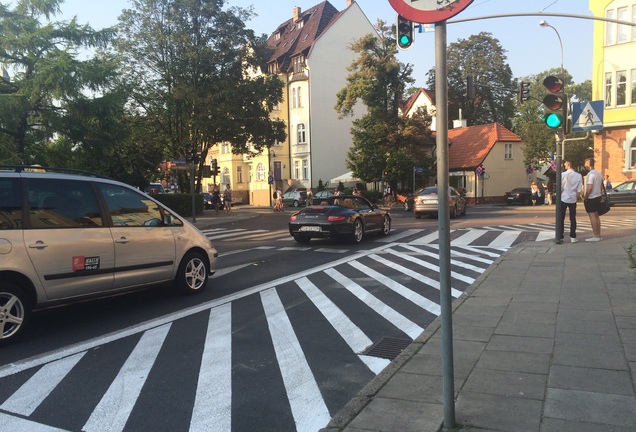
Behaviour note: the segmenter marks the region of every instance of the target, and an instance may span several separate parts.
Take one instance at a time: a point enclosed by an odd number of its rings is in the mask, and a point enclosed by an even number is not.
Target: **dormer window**
[[[296,23],[296,24],[299,29],[302,29],[304,25],[304,21],[302,20],[301,20]]]
[[[304,56],[300,55],[301,56],[294,57],[292,60],[292,69],[294,73],[300,73],[305,72],[305,61]]]

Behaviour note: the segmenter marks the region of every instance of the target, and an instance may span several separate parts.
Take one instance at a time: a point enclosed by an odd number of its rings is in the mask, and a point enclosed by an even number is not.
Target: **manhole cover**
[[[407,340],[403,339],[386,337],[373,344],[361,354],[392,360],[393,360],[407,347],[411,344],[411,340]]]

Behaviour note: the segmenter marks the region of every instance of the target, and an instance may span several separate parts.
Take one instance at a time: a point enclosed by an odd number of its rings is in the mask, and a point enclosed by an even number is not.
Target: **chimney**
[[[346,0],[346,6],[347,8],[351,6],[353,4],[354,0]]]
[[[292,14],[293,22],[296,22],[299,18],[301,12],[301,8],[296,6],[296,7],[293,8]]]
[[[463,110],[459,109],[459,119],[453,120],[453,129],[463,128],[467,127],[467,120],[462,118],[462,111]]]

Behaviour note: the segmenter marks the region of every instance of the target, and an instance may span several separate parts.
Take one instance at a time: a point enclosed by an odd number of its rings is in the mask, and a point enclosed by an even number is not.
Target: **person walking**
[[[562,173],[561,190],[561,200],[562,204],[561,209],[559,229],[560,239],[563,240],[564,236],[564,226],[566,211],[569,212],[570,228],[570,243],[577,243],[576,227],[577,229],[576,212],[577,200],[582,191],[582,176],[573,170],[571,162],[566,160],[564,164],[566,171]]]
[[[590,219],[593,233],[593,237],[586,239],[587,242],[597,242],[602,240],[601,233],[601,223],[598,211],[601,199],[603,178],[599,172],[595,170],[594,166],[595,162],[593,158],[589,158],[585,160],[585,166],[589,171],[586,177],[586,184],[584,200],[584,205]]]
[[[231,213],[232,201],[232,191],[230,185],[231,184],[227,184],[224,193],[224,208],[227,213]]]
[[[610,180],[609,175],[606,175],[604,180],[603,182],[604,188],[605,186],[606,191],[612,189],[612,184]]]

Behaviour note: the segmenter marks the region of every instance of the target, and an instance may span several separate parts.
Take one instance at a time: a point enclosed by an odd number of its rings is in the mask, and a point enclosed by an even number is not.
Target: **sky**
[[[481,32],[488,32],[497,39],[504,50],[515,78],[538,74],[552,68],[560,68],[562,55],[559,36],[563,47],[563,66],[572,76],[576,84],[592,78],[592,60],[593,20],[546,16],[550,13],[591,16],[587,0],[474,0],[470,6],[447,22],[447,40],[448,44]],[[226,0],[227,6],[252,7],[256,15],[246,25],[258,34],[270,34],[282,23],[292,17],[292,9],[297,6],[306,11],[322,0]],[[61,5],[62,15],[55,18],[65,20],[76,16],[80,24],[88,24],[95,29],[115,25],[122,10],[130,7],[128,0],[111,0],[100,2],[89,0],[67,0]],[[426,73],[435,66],[434,32],[415,34],[415,41],[410,49],[399,53],[399,61],[413,65],[416,86],[425,87],[427,78]],[[373,25],[379,18],[389,23],[395,22],[396,14],[388,0],[355,0]],[[543,16],[493,18],[454,23],[453,20],[513,13],[543,13]],[[343,10],[346,6],[346,0],[328,0],[336,9]],[[547,21],[552,27],[539,26],[541,20]]]

